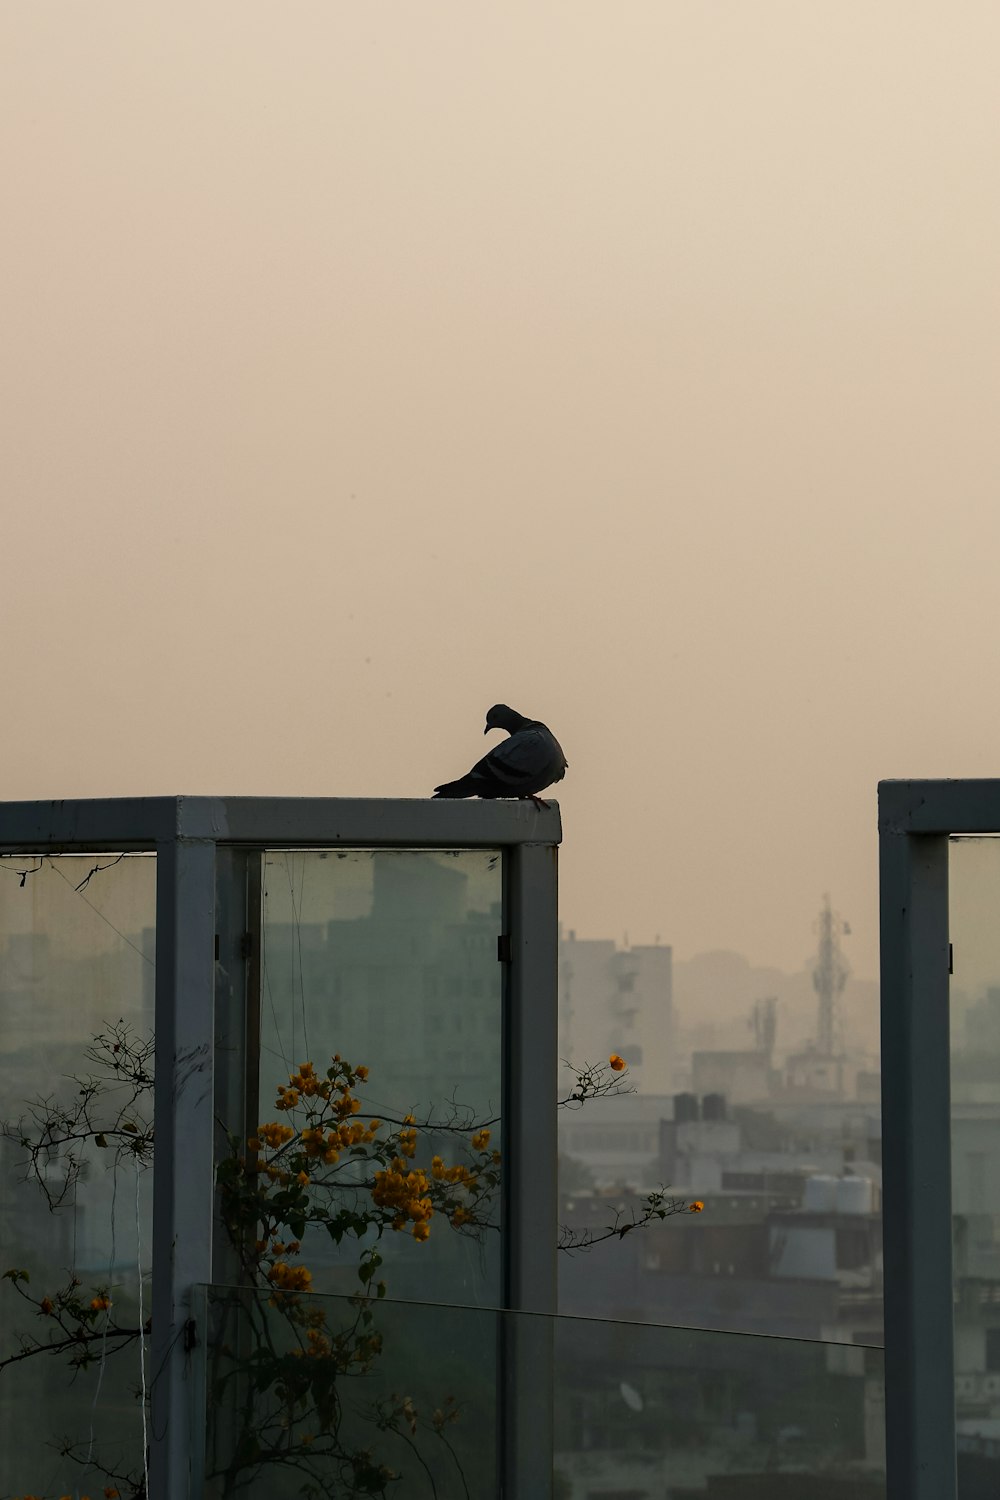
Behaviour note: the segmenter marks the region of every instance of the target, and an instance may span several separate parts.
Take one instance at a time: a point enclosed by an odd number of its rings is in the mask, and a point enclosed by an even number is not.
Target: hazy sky
[[[483,711],[498,698],[549,721],[565,746],[563,915],[582,934],[670,940],[682,957],[716,945],[793,967],[808,953],[823,891],[853,923],[847,955],[862,976],[877,966],[875,787],[879,776],[1000,775],[996,681],[1000,354],[1000,6],[856,0],[425,3],[58,3],[36,0],[0,10],[0,259],[3,797],[192,792],[413,796],[462,771],[483,751]]]

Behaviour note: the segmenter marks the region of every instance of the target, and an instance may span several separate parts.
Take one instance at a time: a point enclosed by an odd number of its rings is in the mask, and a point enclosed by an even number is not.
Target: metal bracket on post
[[[557,850],[554,846],[524,844],[507,850],[505,927],[510,936],[505,1035],[504,1163],[505,1269],[505,1305],[515,1314],[504,1319],[501,1334],[502,1500],[542,1500],[551,1493],[554,1428],[553,1399],[553,1316],[557,1310],[557,1255],[558,1221],[556,1096],[558,1059],[558,999]]]
[[[952,1257],[948,893],[948,835],[912,834],[882,827],[880,843],[884,1295],[887,1469],[887,1500],[956,1500],[956,1475]]]
[[[157,843],[155,1059],[155,1113],[156,1149],[154,1173],[152,1328],[149,1370],[153,1371],[150,1493],[159,1500],[185,1500],[194,1496],[204,1432],[191,1395],[197,1384],[190,1372],[184,1334],[191,1315],[191,1287],[211,1282],[214,1181],[214,1025],[215,843],[174,838]]]

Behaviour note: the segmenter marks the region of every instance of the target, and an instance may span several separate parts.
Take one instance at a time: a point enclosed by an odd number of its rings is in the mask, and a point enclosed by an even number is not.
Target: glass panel
[[[622,1092],[559,1111],[561,1221],[578,1231],[603,1233],[622,1214],[642,1213],[645,1196],[662,1185],[681,1198],[703,1201],[704,1212],[623,1240],[609,1239],[584,1256],[562,1258],[558,1304],[561,1312],[861,1343],[882,1341],[881,1150],[878,989],[874,978],[852,975],[850,925],[826,897],[801,935],[804,964],[795,974],[753,965],[739,953],[715,952],[678,962],[667,944],[623,945],[562,932],[560,944],[560,1057],[606,1070],[613,1052],[629,1065],[613,1082]],[[572,1092],[572,1075],[563,1073],[562,1099]]]
[[[30,1279],[0,1282],[0,1360],[13,1361],[0,1368],[0,1495],[99,1495],[130,1477],[136,1491],[143,1480],[143,1412],[135,1394],[149,1378],[138,1333],[149,1313],[151,1230],[152,1035],[154,992],[155,858],[106,855],[0,858],[0,1115],[8,1123],[0,1142],[0,1269],[26,1271]],[[64,1352],[17,1358],[23,1351],[66,1341]]]
[[[498,850],[437,851],[269,851],[264,862],[261,1010],[260,1121],[281,1121],[274,1111],[276,1092],[305,1061],[324,1074],[333,1055],[369,1069],[369,1078],[355,1090],[362,1106],[358,1121],[382,1120],[383,1136],[413,1115],[418,1131],[413,1167],[429,1168],[433,1156],[456,1160],[478,1126],[491,1129],[490,1149],[501,1147],[502,965],[497,962],[497,938],[502,929],[502,859]],[[393,1295],[494,1304],[501,1300],[499,1201],[489,1212],[493,1230],[478,1238],[457,1233],[435,1234],[415,1248],[408,1233],[384,1235],[380,1247],[385,1262],[382,1272]],[[357,1287],[357,1250],[314,1236],[304,1249],[318,1290],[348,1291]],[[351,1177],[347,1162],[337,1166],[342,1186]]]
[[[209,1399],[206,1496],[270,1500],[319,1492],[350,1496],[381,1492],[371,1478],[390,1469],[408,1500],[437,1495],[492,1500],[501,1492],[506,1442],[515,1430],[551,1436],[518,1491],[559,1500],[629,1497],[633,1500],[803,1500],[885,1500],[882,1350],[653,1326],[495,1312],[479,1309],[310,1297],[281,1305],[266,1294],[208,1289],[210,1336],[203,1347]]]
[[[952,1194],[955,1312],[956,1411],[959,1454],[959,1493],[966,1499],[1000,1492],[1000,1117],[1000,838],[952,838],[949,853],[950,938],[952,943],[951,1024]]]

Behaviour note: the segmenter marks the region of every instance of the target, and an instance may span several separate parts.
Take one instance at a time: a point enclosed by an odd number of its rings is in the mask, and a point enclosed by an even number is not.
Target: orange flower
[[[54,1310],[54,1302],[48,1297],[44,1297],[39,1304],[39,1311],[45,1315],[51,1315]]]
[[[91,1299],[90,1304],[91,1310],[96,1311],[107,1310],[111,1305],[111,1299],[106,1295],[102,1294]]]
[[[311,1272],[305,1266],[289,1267],[286,1262],[279,1261],[274,1263],[267,1273],[268,1278],[273,1285],[284,1290],[295,1290],[308,1291],[311,1286]]]
[[[626,1066],[625,1060],[616,1053],[612,1053],[609,1059],[609,1063],[612,1070],[616,1072],[622,1071]]]
[[[704,1202],[700,1200],[694,1200],[689,1206],[688,1211],[692,1213],[701,1213],[704,1209]]]
[[[120,1500],[120,1493],[118,1489],[113,1487],[105,1487],[104,1492],[105,1500]]]

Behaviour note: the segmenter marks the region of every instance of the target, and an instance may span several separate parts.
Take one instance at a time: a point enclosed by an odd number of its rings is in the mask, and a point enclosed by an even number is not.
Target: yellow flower
[[[273,1285],[284,1290],[295,1290],[308,1291],[311,1286],[312,1277],[308,1268],[304,1266],[291,1267],[286,1262],[278,1261],[273,1264],[266,1275]]]
[[[486,1128],[482,1128],[473,1134],[471,1141],[473,1148],[478,1151],[484,1150],[488,1144],[491,1137],[491,1131]]]
[[[268,1144],[272,1149],[276,1149],[290,1141],[296,1133],[292,1127],[274,1122],[258,1126],[258,1136]]]
[[[300,1186],[305,1186],[309,1184],[310,1180],[309,1175],[303,1170],[298,1173],[296,1180]]]
[[[427,1240],[430,1232],[428,1224],[423,1221],[415,1223],[411,1233],[416,1241],[420,1242]]]
[[[694,1213],[701,1213],[704,1209],[704,1202],[700,1200],[694,1200],[689,1206],[689,1212]]]
[[[90,1306],[91,1310],[96,1311],[107,1310],[111,1305],[111,1301],[108,1295],[102,1294],[91,1299]]]
[[[616,1072],[622,1071],[626,1066],[625,1060],[616,1053],[612,1053],[609,1059],[609,1063],[612,1070]]]

